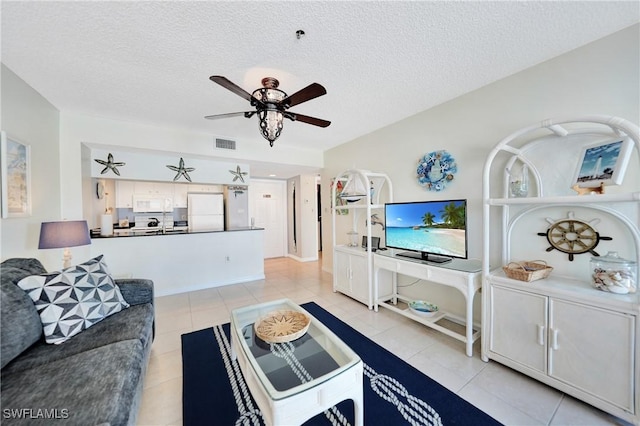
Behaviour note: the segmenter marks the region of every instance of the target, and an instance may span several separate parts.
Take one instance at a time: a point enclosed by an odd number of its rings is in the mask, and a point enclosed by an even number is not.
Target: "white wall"
[[[1,248],[0,258],[4,259],[12,257],[38,257],[46,266],[61,267],[62,252],[57,250],[39,251],[37,248],[41,221],[56,221],[64,218],[72,220],[81,219],[79,215],[66,216],[61,213],[60,191],[59,113],[56,108],[3,64],[1,70],[1,85],[2,101],[1,128],[18,141],[31,145],[32,216],[23,218],[9,218],[0,220]]]
[[[468,198],[469,258],[480,258],[482,237],[482,170],[485,159],[491,148],[503,138],[517,130],[549,118],[574,117],[597,114],[617,116],[638,123],[640,115],[640,25],[635,25],[617,33],[464,95],[451,101],[364,136],[326,152],[322,176],[323,200],[323,239],[324,243],[323,270],[332,271],[330,195],[330,179],[344,169],[359,168],[388,173],[394,188],[394,201],[424,200],[454,198]],[[453,182],[442,192],[425,191],[416,181],[417,160],[425,153],[446,149],[457,161],[459,170]],[[631,170],[627,172],[627,179],[638,179],[638,172]],[[576,159],[567,159],[568,167],[574,168]],[[346,227],[336,232],[348,232]],[[459,312],[459,306],[449,308]]]
[[[300,261],[311,261],[318,260],[317,210],[317,179],[315,175],[302,175],[287,180],[287,193],[288,215],[287,221],[288,241],[288,256],[296,259]],[[295,205],[295,236],[294,234],[294,213],[293,205]],[[295,202],[292,196],[295,187]]]

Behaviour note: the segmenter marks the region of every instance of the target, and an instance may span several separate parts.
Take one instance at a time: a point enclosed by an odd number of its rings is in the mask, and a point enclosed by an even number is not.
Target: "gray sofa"
[[[140,279],[115,280],[129,307],[104,319],[59,345],[45,343],[42,325],[36,307],[26,292],[16,285],[22,278],[47,272],[37,259],[7,259],[0,264],[1,284],[0,307],[1,319],[1,370],[0,395],[2,411],[0,421],[3,425],[24,424],[119,425],[135,424],[154,332],[153,281]]]

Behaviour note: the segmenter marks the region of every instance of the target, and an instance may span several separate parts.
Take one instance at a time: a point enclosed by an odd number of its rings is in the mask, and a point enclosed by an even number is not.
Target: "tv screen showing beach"
[[[444,201],[432,201],[385,204],[385,234],[387,247],[459,258],[467,258],[466,221],[466,200],[448,200]]]

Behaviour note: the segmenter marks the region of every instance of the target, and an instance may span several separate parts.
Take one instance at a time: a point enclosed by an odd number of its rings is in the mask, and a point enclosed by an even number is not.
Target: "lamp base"
[[[63,269],[66,269],[70,267],[71,266],[71,262],[72,256],[69,248],[65,248],[63,254]]]

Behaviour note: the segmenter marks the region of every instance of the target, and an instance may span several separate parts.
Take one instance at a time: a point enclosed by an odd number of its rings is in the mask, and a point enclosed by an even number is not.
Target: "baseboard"
[[[182,286],[179,288],[166,289],[155,292],[155,297],[167,296],[189,292],[219,287],[229,285],[248,282],[260,280],[265,280],[265,274],[260,274],[256,275],[243,277],[233,280],[209,282],[207,283],[200,283],[187,286]]]
[[[288,253],[286,257],[288,257],[299,262],[308,262],[317,261],[319,260],[318,256],[312,257],[302,258]]]

